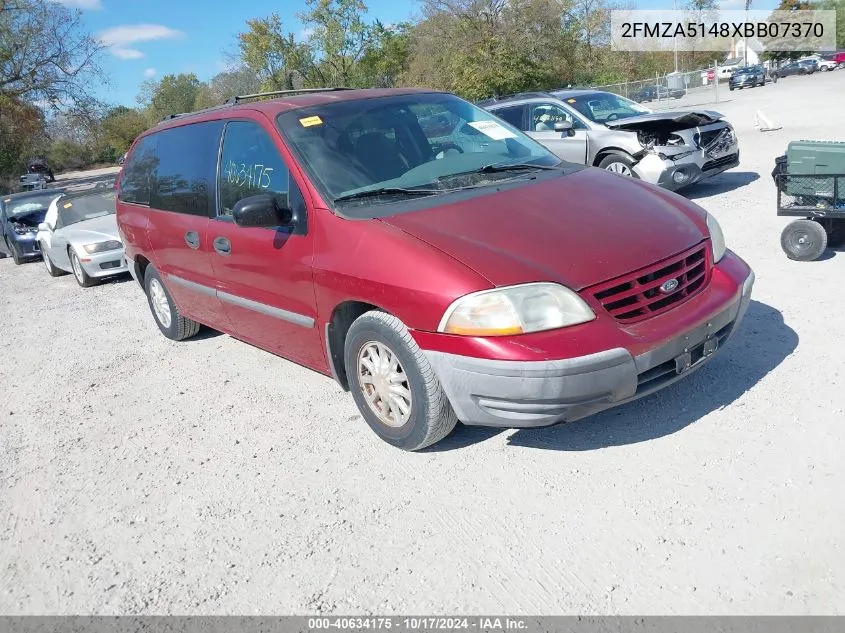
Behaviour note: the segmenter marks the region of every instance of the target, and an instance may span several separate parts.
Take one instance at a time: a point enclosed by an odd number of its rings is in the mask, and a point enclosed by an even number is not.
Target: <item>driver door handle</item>
[[[231,253],[231,244],[229,240],[225,237],[219,236],[214,239],[213,243],[213,247],[215,251],[219,254],[223,256],[229,256]]]
[[[198,233],[194,231],[189,231],[185,233],[184,239],[186,243],[190,248],[194,249],[198,249],[200,245],[200,239]]]

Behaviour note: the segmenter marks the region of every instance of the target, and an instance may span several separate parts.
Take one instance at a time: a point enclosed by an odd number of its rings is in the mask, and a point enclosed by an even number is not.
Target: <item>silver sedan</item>
[[[60,196],[51,203],[43,223],[39,224],[36,237],[41,249],[45,266],[49,274],[54,277],[71,272],[81,287],[89,287],[96,284],[100,279],[128,272],[116,221],[115,192],[109,189],[99,188]]]

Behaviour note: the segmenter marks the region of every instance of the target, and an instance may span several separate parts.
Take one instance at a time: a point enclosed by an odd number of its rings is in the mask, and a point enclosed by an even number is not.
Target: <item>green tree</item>
[[[70,9],[59,3],[40,0],[0,0],[0,94],[14,98],[43,102],[55,107],[84,98],[89,94],[92,83],[101,83],[106,80],[98,63],[104,46],[83,28],[80,11]]]
[[[106,146],[110,148],[115,156],[119,156],[127,151],[136,137],[148,127],[146,116],[136,109],[119,106],[111,109],[105,114],[101,123],[102,139]]]
[[[194,109],[201,83],[194,73],[181,73],[177,75],[171,74],[165,75],[160,81],[148,80],[142,84],[137,100],[139,104],[145,108],[152,122],[157,121],[167,115],[189,112]]]
[[[46,143],[46,137],[44,131],[44,115],[40,109],[20,99],[6,95],[0,94],[0,191],[10,190],[20,175],[25,172],[27,160],[43,153]]]
[[[248,70],[254,73],[260,79],[260,89],[266,91],[292,89],[298,88],[307,77],[308,70],[312,65],[310,51],[307,45],[297,41],[293,33],[286,30],[278,14],[274,13],[266,18],[255,19],[247,21],[247,30],[237,35],[240,60]]]
[[[389,28],[377,20],[373,26],[373,45],[369,47],[357,64],[355,84],[364,87],[393,87],[398,85],[409,64],[411,52],[411,42],[410,33],[412,25],[404,22]]]
[[[367,5],[361,0],[305,0],[309,10],[296,16],[310,30],[308,41],[312,63],[309,79],[311,83],[315,82],[322,86],[353,86],[356,82],[357,66],[375,46],[377,35],[384,34],[384,30],[367,23],[363,17],[367,12]]]

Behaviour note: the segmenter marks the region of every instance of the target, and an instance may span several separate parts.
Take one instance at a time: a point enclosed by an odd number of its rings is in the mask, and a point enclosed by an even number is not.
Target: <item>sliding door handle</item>
[[[213,247],[216,252],[222,256],[226,256],[230,255],[231,251],[231,243],[227,238],[223,237],[216,237],[213,242]]]
[[[190,248],[194,249],[198,249],[200,245],[200,239],[198,233],[194,231],[189,231],[185,233],[184,239],[186,243]]]

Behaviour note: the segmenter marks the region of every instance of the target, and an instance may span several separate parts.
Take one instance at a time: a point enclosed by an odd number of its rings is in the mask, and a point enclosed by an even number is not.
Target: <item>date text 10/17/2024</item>
[[[322,630],[373,630],[420,631],[435,631],[466,630],[484,632],[513,631],[527,629],[526,621],[519,618],[501,617],[385,617],[317,617],[308,619],[308,629],[313,631]]]

